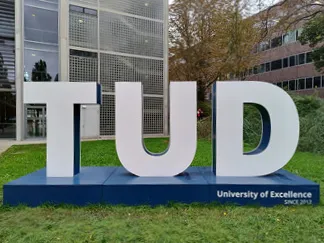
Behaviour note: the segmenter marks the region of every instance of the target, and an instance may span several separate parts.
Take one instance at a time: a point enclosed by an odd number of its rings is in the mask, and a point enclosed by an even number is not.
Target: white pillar
[[[164,90],[163,94],[164,98],[164,104],[163,109],[164,109],[163,113],[164,127],[163,131],[164,135],[169,135],[169,78],[168,71],[169,73],[168,62],[168,43],[169,45],[168,38],[168,22],[169,14],[168,10],[169,6],[168,0],[164,0],[164,47],[163,45],[164,51]]]
[[[15,70],[16,102],[16,141],[22,141],[25,137],[25,113],[23,101],[23,94],[24,72],[24,14],[24,0],[16,0],[15,3]]]
[[[58,36],[59,40],[59,81],[69,81],[69,5],[68,0],[60,0],[59,3],[59,32]]]

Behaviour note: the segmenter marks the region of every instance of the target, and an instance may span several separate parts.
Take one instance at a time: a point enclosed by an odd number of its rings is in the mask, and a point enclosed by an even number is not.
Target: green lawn
[[[95,206],[82,208],[72,207],[51,207],[29,208],[25,207],[13,208],[0,206],[0,242],[123,242],[324,242],[324,206],[323,202],[324,194],[322,190],[321,194],[322,204],[316,207],[307,206],[266,208],[205,205],[173,205],[153,208],[147,207]],[[1,193],[0,197],[2,200],[2,184],[43,167],[45,163],[45,145],[29,145],[27,146],[14,146],[0,157],[0,175]],[[324,156],[307,153],[297,153],[289,164],[286,169],[319,183],[324,187]],[[113,141],[96,141],[82,143],[82,165],[119,165]],[[211,146],[209,141],[199,140],[197,154],[193,165],[211,165]],[[167,141],[163,139],[147,139],[146,144],[151,151],[156,152],[164,150],[167,146]]]

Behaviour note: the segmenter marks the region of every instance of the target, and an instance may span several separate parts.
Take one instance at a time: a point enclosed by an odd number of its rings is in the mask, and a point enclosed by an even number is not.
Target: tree
[[[212,75],[208,77],[209,81],[207,85],[209,85],[216,80],[226,80],[234,78],[244,80],[248,69],[254,66],[258,61],[258,55],[252,51],[256,45],[260,40],[260,31],[256,24],[255,18],[251,17],[244,17],[244,12],[246,12],[248,8],[248,2],[236,0],[232,4],[228,4],[222,7],[220,15],[214,23],[214,28],[217,33],[213,37],[209,43],[210,55],[208,59],[211,60],[207,68],[207,73]]]
[[[171,54],[170,63],[170,78],[176,80],[199,80],[203,74],[199,73],[201,62],[203,62],[205,55],[208,51],[202,42],[206,42],[214,33],[211,27],[214,19],[217,13],[215,6],[218,2],[218,0],[205,1],[187,0],[175,0],[171,6],[169,11],[170,17],[170,29],[169,33],[170,39],[170,56]]]
[[[324,43],[323,45],[324,37],[324,13],[322,13],[314,18],[310,21],[304,25],[304,28],[302,34],[299,39],[300,41],[303,45],[308,44],[309,44],[309,46],[313,48],[313,50],[311,56],[312,59],[316,68],[320,73],[324,67]]]
[[[193,80],[197,81],[198,87],[198,99],[203,100],[205,96],[205,92],[209,85],[218,80],[227,80],[234,77],[242,79],[245,77],[246,70],[256,64],[257,56],[252,52],[253,48],[260,39],[259,30],[253,17],[246,17],[249,6],[249,2],[240,0],[211,0],[207,1],[201,0],[175,0],[170,9],[170,51],[171,55],[169,63],[170,75],[170,79],[175,80]]]
[[[36,82],[40,82],[51,81],[52,79],[51,75],[47,72],[47,66],[46,61],[40,60],[40,61],[35,63],[34,68],[32,70],[32,78],[31,80]]]
[[[285,31],[292,28],[296,28],[296,26],[300,26],[309,21],[324,13],[324,0],[316,0],[318,1],[310,0],[282,0],[277,3],[269,7],[264,11],[260,14],[261,16],[263,28],[263,37],[274,31]]]

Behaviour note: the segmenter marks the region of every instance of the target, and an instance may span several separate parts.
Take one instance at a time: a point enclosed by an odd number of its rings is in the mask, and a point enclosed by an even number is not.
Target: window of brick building
[[[303,28],[299,28],[301,29],[297,29],[296,32],[296,40],[298,40],[298,39],[301,35],[303,31]]]
[[[306,63],[311,63],[312,61],[312,56],[311,58],[312,52],[308,52],[307,54],[306,52]]]
[[[261,42],[259,45],[259,51],[264,51],[270,49],[270,42],[268,41],[263,41],[265,42]]]
[[[314,88],[318,88],[321,87],[321,78],[319,75],[318,77],[314,77]]]
[[[299,54],[297,60],[297,65],[300,65],[305,64],[305,55],[306,57],[305,53],[301,53],[303,54]]]
[[[283,68],[287,68],[288,66],[288,58],[284,58],[283,61]]]
[[[271,70],[274,71],[272,70],[277,70],[282,68],[282,59],[280,59],[278,60],[272,61],[271,64]]]
[[[312,89],[313,87],[313,78],[306,78],[306,89]]]
[[[297,90],[304,90],[305,88],[305,79],[299,79],[297,85]]]
[[[283,36],[283,44],[287,44],[292,43],[296,41],[296,30],[292,30],[294,31],[289,31],[288,33]]]
[[[255,66],[253,69],[253,74],[258,74],[258,66]]]
[[[289,60],[290,67],[292,67],[296,65],[296,56],[291,56],[290,55]]]
[[[271,40],[271,48],[275,48],[281,46],[282,44],[282,36],[278,37],[277,37]]]
[[[289,85],[288,81],[283,81],[282,88],[287,91],[288,91],[288,87]]]
[[[290,80],[289,83],[289,90],[293,91],[296,90],[296,80]]]

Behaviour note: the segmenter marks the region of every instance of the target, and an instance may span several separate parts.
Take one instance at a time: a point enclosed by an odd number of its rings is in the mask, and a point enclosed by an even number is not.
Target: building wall
[[[21,68],[15,73],[20,77],[15,81],[21,86],[19,90],[20,96],[18,103],[21,108],[20,117],[23,123],[16,128],[20,130],[21,137],[46,136],[46,105],[23,105],[22,98],[23,82],[34,81],[98,82],[102,84],[103,97],[101,106],[82,106],[82,136],[87,137],[112,136],[115,132],[115,111],[114,98],[115,82],[125,81],[134,82],[142,82],[144,94],[144,134],[165,134],[168,130],[167,122],[168,103],[167,99],[168,91],[168,68],[167,61],[168,45],[167,40],[168,0],[135,0],[108,1],[102,0],[23,0],[16,6],[22,12],[16,19],[16,23],[22,23],[23,29],[16,25],[16,36],[21,36],[22,42],[16,40],[16,54],[20,62],[22,58]],[[40,63],[42,59],[42,68],[36,68]]]
[[[23,14],[21,15],[23,26],[22,32],[23,36],[23,75],[22,80],[25,82],[30,82],[45,81],[49,82],[58,81],[59,65],[59,44],[58,33],[59,29],[58,18],[59,0],[49,0],[45,1],[39,0],[24,0],[22,6]],[[39,137],[46,137],[46,108],[45,104],[29,104],[23,105],[24,109],[24,131],[24,138]]]
[[[276,70],[264,71],[265,66],[258,66],[259,70],[257,73],[252,70],[252,74],[247,77],[247,80],[256,81],[264,81],[273,83],[289,91],[293,91],[299,94],[312,94],[316,92],[322,97],[324,97],[324,79],[321,74],[315,68],[311,60],[307,62],[307,53],[309,53],[313,50],[307,45],[301,45],[299,41],[297,40],[295,34],[300,35],[303,28],[298,28],[299,33],[296,33],[297,29],[281,36],[282,45],[266,50],[261,50],[259,46],[259,63],[269,65],[271,66],[271,62],[281,59],[282,61],[281,66],[283,67]],[[295,65],[290,67],[290,58],[295,57]],[[300,65],[298,58],[305,58],[303,63]],[[287,67],[283,66],[285,61],[288,66]],[[294,37],[289,40],[289,35]]]
[[[16,98],[15,75],[15,6],[15,0],[1,0],[0,3],[0,138],[14,138],[16,135]]]
[[[73,82],[98,82],[102,84],[103,100],[100,108],[100,121],[99,125],[100,136],[110,136],[115,134],[115,114],[114,95],[116,82],[142,82],[144,94],[144,134],[164,134],[166,125],[165,120],[166,101],[167,79],[167,53],[166,28],[168,19],[166,13],[168,2],[159,0],[122,0],[118,1],[92,0],[83,1],[71,0],[69,5],[69,79]],[[89,116],[87,123],[94,125],[98,118]]]

